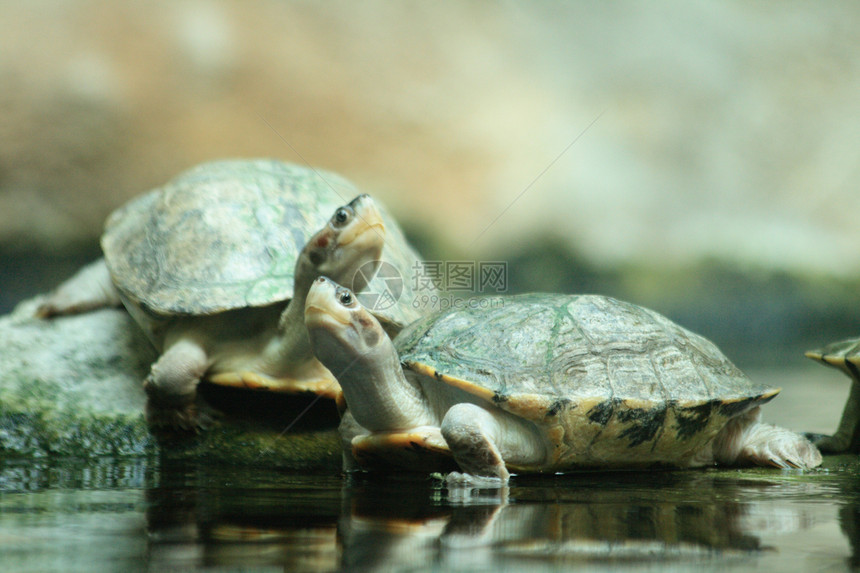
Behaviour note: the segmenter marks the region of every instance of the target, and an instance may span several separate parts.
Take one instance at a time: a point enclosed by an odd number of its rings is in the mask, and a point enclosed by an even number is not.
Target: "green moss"
[[[341,462],[339,438],[336,429],[303,431],[295,433],[276,434],[266,429],[255,428],[250,424],[226,424],[192,437],[185,436],[159,444],[149,431],[142,416],[126,416],[78,418],[68,414],[15,412],[0,406],[0,458],[14,458],[71,457],[75,458],[145,456],[160,452],[169,459],[196,461],[233,465],[256,465],[300,471],[339,471]]]
[[[226,424],[201,434],[197,438],[177,441],[163,446],[162,453],[170,459],[204,460],[208,463],[272,467],[300,471],[339,471],[341,466],[341,454],[338,434],[336,429],[302,431],[279,434],[263,429],[256,428],[250,424]]]
[[[26,456],[31,457],[56,456],[89,457],[106,455],[123,456],[153,454],[156,450],[156,445],[141,416],[93,416],[86,418],[78,418],[71,415],[41,411],[29,412],[14,411],[0,405],[0,455],[5,458]]]

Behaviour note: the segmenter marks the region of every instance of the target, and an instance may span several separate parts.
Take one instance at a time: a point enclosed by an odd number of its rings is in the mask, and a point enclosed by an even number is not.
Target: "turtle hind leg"
[[[74,275],[58,286],[53,292],[49,294],[36,310],[36,317],[43,318],[82,313],[101,308],[121,306],[120,295],[113,284],[104,257],[83,267]]]
[[[813,468],[821,464],[822,458],[817,448],[807,439],[801,435],[784,428],[759,422],[760,412],[759,407],[729,421],[714,440],[714,458],[716,462],[726,465],[746,465],[750,464],[783,468]]]
[[[815,445],[822,451],[826,453],[841,453],[848,452],[857,453],[860,449],[860,381],[854,378],[849,396],[846,402],[838,428],[834,435],[821,437],[814,441]]]
[[[203,347],[194,341],[183,339],[171,345],[153,365],[149,374],[143,383],[147,395],[146,418],[148,423],[153,430],[180,430],[196,432],[212,423],[213,418],[208,408],[198,407],[197,386],[201,378],[208,368],[208,357]]]

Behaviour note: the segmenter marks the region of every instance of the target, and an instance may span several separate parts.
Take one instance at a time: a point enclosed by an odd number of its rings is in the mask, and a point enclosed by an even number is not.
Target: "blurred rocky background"
[[[129,198],[162,183],[197,162],[224,157],[269,156],[336,170],[390,205],[429,260],[470,262],[499,261],[507,264],[508,290],[598,291],[650,306],[717,341],[737,363],[802,361],[801,349],[860,332],[860,189],[860,5],[850,2],[558,2],[214,1],[111,2],[104,0],[0,2],[0,312],[8,312],[18,301],[47,290],[99,252],[97,241],[105,215]]]

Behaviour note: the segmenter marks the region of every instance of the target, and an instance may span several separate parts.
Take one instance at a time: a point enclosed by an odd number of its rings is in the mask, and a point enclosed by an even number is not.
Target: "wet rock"
[[[256,403],[265,402],[271,410],[280,400],[260,400],[258,395],[230,396],[229,403],[239,406],[227,412],[215,428],[198,436],[159,443],[150,432],[143,417],[145,398],[141,383],[157,353],[124,310],[109,309],[47,321],[31,318],[39,300],[33,299],[20,304],[12,314],[0,318],[0,458],[62,456],[82,457],[107,456],[161,455],[172,459],[200,459],[212,463],[267,465],[299,470],[322,469],[337,470],[341,461],[332,404],[294,404],[278,408],[279,417],[268,412],[262,416]],[[206,392],[218,406],[218,391],[211,389]]]
[[[140,382],[155,354],[147,341],[125,313],[118,310],[105,310],[59,320],[41,321],[31,318],[35,305],[29,301],[20,305],[13,314],[0,319],[0,450],[4,456],[18,455],[43,456],[52,454],[73,456],[142,454],[154,452],[155,444],[141,415],[145,398]]]

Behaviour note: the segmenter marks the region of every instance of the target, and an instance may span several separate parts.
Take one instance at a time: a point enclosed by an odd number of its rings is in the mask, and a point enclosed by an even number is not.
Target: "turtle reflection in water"
[[[406,327],[393,342],[349,290],[322,276],[314,282],[306,301],[305,320],[315,355],[339,378],[347,408],[341,423],[346,470],[384,465],[440,470],[451,456],[461,471],[447,475],[448,484],[493,486],[506,483],[511,472],[556,472],[579,467],[631,467],[757,464],[786,468],[806,468],[820,465],[821,453],[805,438],[784,428],[761,423],[759,406],[774,398],[779,390],[754,384],[711,343],[651,311],[606,297],[553,294],[528,294],[504,298],[501,306],[487,309],[478,304],[432,314]]]
[[[385,565],[388,569],[415,570],[423,563],[442,563],[454,570],[516,569],[516,560],[528,558],[538,571],[542,564],[560,565],[571,560],[612,563],[655,563],[747,558],[762,549],[761,540],[747,518],[751,513],[771,526],[775,524],[794,532],[803,528],[805,515],[777,513],[770,504],[753,502],[738,503],[731,498],[712,499],[713,484],[667,478],[669,489],[660,475],[643,482],[640,475],[629,480],[637,484],[605,486],[613,480],[604,474],[599,481],[589,474],[550,490],[518,483],[516,504],[481,496],[478,503],[441,505],[423,491],[411,491],[400,483],[356,484],[345,491],[346,506],[338,524],[342,570],[361,570]],[[398,503],[379,503],[383,499],[409,499],[413,502],[405,508]],[[572,491],[581,494],[574,499],[566,499]],[[536,493],[539,502],[529,498]],[[719,488],[731,490],[731,485]]]
[[[101,242],[105,257],[76,274],[44,301],[37,314],[44,317],[81,312],[122,302],[161,354],[144,383],[148,394],[147,419],[154,428],[195,430],[207,422],[197,407],[196,388],[201,378],[223,385],[291,393],[313,393],[333,399],[340,391],[332,375],[313,357],[304,325],[304,298],[311,283],[320,273],[332,273],[362,290],[373,275],[368,267],[376,268],[380,258],[406,273],[417,257],[394,222],[382,216],[371,198],[363,194],[342,207],[343,200],[359,194],[353,185],[336,174],[268,160],[223,160],[198,165],[165,185],[130,201],[109,216]],[[413,308],[393,305],[377,315],[391,330],[418,317]]]

